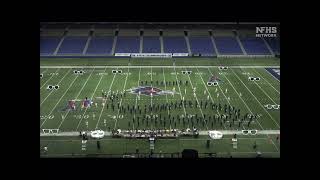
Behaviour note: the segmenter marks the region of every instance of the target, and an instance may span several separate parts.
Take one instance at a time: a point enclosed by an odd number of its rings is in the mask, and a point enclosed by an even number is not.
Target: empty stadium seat
[[[119,36],[117,39],[116,47],[115,49],[115,53],[139,53],[140,43],[140,37],[133,37],[127,36],[123,37]]]
[[[166,53],[188,53],[186,42],[184,37],[182,36],[180,37],[163,37],[163,41],[164,51]]]
[[[143,51],[141,52],[146,53],[159,53],[161,52],[160,41],[159,37],[155,36],[146,36],[148,37],[143,37]]]
[[[209,36],[207,37],[189,37],[190,46],[191,50],[192,53],[196,53],[204,55],[214,55],[215,53],[212,42]]]
[[[73,37],[66,37],[61,45],[59,49],[58,54],[82,54],[83,51],[87,41],[88,37],[75,37],[71,36]]]
[[[243,53],[240,47],[240,46],[237,41],[234,37],[215,37],[215,42],[218,50],[220,54],[227,55],[243,55]]]
[[[44,54],[48,55],[53,54],[59,43],[61,39],[60,37],[40,37],[40,54]]]
[[[270,55],[270,52],[267,47],[265,43],[261,38],[251,37],[247,37],[245,38],[240,38],[240,40],[244,48],[248,55]]]
[[[281,39],[272,37],[270,38],[263,38],[266,40],[270,47],[273,51],[275,54],[280,54],[280,40]]]
[[[111,54],[112,47],[113,43],[113,37],[109,36],[110,37],[92,37],[87,50],[86,54]]]

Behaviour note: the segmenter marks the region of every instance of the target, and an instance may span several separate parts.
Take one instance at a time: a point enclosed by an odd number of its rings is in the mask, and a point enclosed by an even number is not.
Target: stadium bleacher
[[[280,42],[279,38],[276,38],[272,37],[270,38],[264,38],[269,45],[273,52],[278,55],[280,54]]]
[[[118,36],[115,51],[115,53],[139,53],[140,43],[140,37],[138,36]]]
[[[57,54],[62,55],[84,55],[113,55],[113,53],[182,53],[202,54],[200,56],[231,55],[276,55],[280,54],[279,38],[259,38],[255,37],[255,30],[251,29],[231,30],[233,29],[214,29],[208,28],[185,30],[187,29],[165,29],[163,30],[151,27],[146,29],[141,28],[131,29],[119,29],[107,24],[98,24],[94,25],[82,24],[66,24],[41,24],[40,33],[40,55],[49,56],[54,55],[58,47]],[[160,37],[160,30],[162,33]]]
[[[89,44],[88,48],[86,52],[86,54],[111,54],[112,47],[114,38],[110,36],[104,36],[106,37],[99,36],[101,37],[92,37]]]
[[[141,52],[146,53],[159,53],[161,52],[160,41],[159,36],[144,36],[143,39],[143,51]]]
[[[214,37],[217,48],[219,53],[225,55],[243,55],[243,53],[240,47],[240,46],[237,41],[234,37]]]
[[[265,43],[261,38],[251,37],[247,37],[245,38],[240,38],[240,40],[244,48],[248,55],[270,55],[270,52],[267,47]]]
[[[53,54],[57,47],[61,39],[60,37],[40,37],[40,54],[45,55],[49,55]]]
[[[82,54],[83,51],[85,46],[88,39],[89,38],[84,36],[82,37],[72,36],[68,37],[70,36],[66,37],[65,38],[60,47],[57,54]]]
[[[197,53],[202,55],[206,55],[210,56],[216,54],[214,50],[212,42],[209,36],[207,37],[189,37],[190,46],[192,54],[193,53]]]
[[[178,37],[168,36],[167,37],[163,37],[163,41],[164,51],[166,53],[188,53],[186,42],[184,37],[182,36]]]

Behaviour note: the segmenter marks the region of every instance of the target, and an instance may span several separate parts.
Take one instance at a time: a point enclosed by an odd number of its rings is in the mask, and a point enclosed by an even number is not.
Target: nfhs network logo
[[[277,37],[277,27],[256,27],[256,37]]]

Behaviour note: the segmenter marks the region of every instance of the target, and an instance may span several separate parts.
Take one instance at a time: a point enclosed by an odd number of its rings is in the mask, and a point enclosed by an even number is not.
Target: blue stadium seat
[[[140,37],[128,37],[130,36],[122,37],[118,36],[115,51],[115,53],[139,53],[140,45]]]
[[[59,43],[61,39],[60,37],[40,37],[40,54],[47,55],[53,54]]]
[[[215,37],[215,42],[218,50],[220,54],[227,55],[243,55],[243,53],[240,47],[240,46],[237,41],[234,37]]]
[[[166,53],[188,53],[186,42],[184,37],[163,37],[163,41],[164,51]]]
[[[253,37],[247,37],[245,38],[240,38],[240,40],[244,48],[248,55],[270,55],[270,52],[267,47],[265,43],[261,38]]]
[[[264,39],[266,40],[270,47],[273,51],[275,54],[280,54],[280,42],[279,38],[273,38],[275,37],[267,38],[269,37],[265,38]]]
[[[143,37],[143,51],[141,52],[146,53],[161,53],[161,50],[160,41],[159,37],[155,36],[147,36]]]
[[[61,45],[59,49],[58,54],[82,54],[83,51],[87,41],[88,37],[66,37]]]
[[[114,38],[110,36],[106,37],[92,37],[89,44],[86,54],[111,54],[111,52],[113,44],[113,40]]]
[[[190,47],[192,53],[198,53],[204,55],[212,55],[216,54],[214,50],[213,45],[211,41],[210,37],[189,37]]]

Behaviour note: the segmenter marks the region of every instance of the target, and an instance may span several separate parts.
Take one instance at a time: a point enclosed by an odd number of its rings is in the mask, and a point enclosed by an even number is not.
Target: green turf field
[[[45,145],[50,150],[42,156],[71,156],[109,154],[110,157],[126,154],[133,154],[138,147],[140,153],[149,153],[149,147],[148,140],[115,139],[108,136],[101,140],[102,149],[96,150],[96,140],[90,139],[85,143],[86,149],[82,150],[81,138],[74,135],[82,131],[102,130],[108,132],[114,129],[182,129],[195,127],[204,133],[210,130],[234,130],[239,131],[245,129],[270,130],[280,130],[280,109],[266,109],[265,104],[280,105],[280,82],[269,73],[262,66],[280,66],[280,59],[208,59],[204,58],[188,59],[176,59],[175,67],[171,59],[160,60],[148,59],[89,59],[48,59],[40,59],[40,74],[44,74],[40,81],[40,135],[43,133],[43,129],[59,129],[59,133],[73,134],[69,136],[40,136],[40,149]],[[233,149],[231,143],[231,135],[226,135],[222,140],[211,140],[211,146],[207,149],[206,142],[210,137],[206,135],[201,135],[197,138],[159,139],[155,145],[155,153],[162,152],[165,157],[169,156],[180,157],[177,153],[189,148],[198,150],[202,158],[209,155],[200,153],[216,153],[218,157],[255,157],[257,151],[261,151],[264,157],[280,157],[280,141],[276,139],[276,135],[238,135],[238,149]],[[153,96],[132,94],[128,91],[139,86],[148,86],[164,90],[175,91],[174,95],[169,94],[165,95]],[[224,107],[240,109],[240,118],[212,120],[215,117],[228,114]],[[148,111],[149,105],[160,106],[167,103],[172,109]],[[218,86],[208,86],[207,82],[213,75],[221,80]],[[81,108],[81,103],[86,97],[93,100],[93,105],[89,108]],[[65,110],[69,100],[76,100],[76,110]],[[159,122],[151,118],[149,121],[142,120],[145,115],[161,117]],[[246,114],[251,114],[255,116],[250,123],[248,118],[240,120]],[[49,85],[60,85],[58,90],[46,90]],[[261,81],[249,81],[247,77],[260,77]],[[73,70],[82,70],[86,73],[82,75],[74,74]],[[226,70],[219,70],[218,65],[231,66]],[[107,101],[103,100],[103,91],[108,92]],[[122,74],[113,74],[111,70],[122,70]],[[138,110],[131,112],[127,110],[139,106]],[[182,71],[193,71],[190,75],[183,74]],[[188,104],[178,105],[184,99]],[[257,148],[253,149],[253,142],[257,142]],[[110,97],[119,94],[112,102]],[[221,109],[216,107],[212,109],[212,105],[220,105]],[[173,85],[175,81],[182,82]],[[124,111],[117,106],[123,107]],[[111,108],[113,103],[115,109]]]

